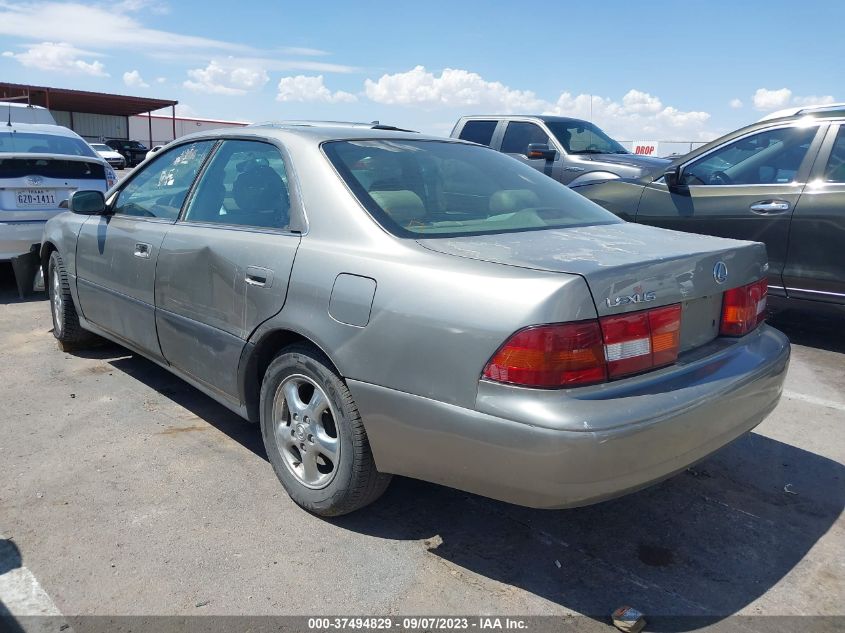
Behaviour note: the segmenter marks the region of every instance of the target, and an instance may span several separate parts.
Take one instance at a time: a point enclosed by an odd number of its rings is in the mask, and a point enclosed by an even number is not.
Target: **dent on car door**
[[[792,297],[845,304],[845,254],[842,249],[845,244],[845,125],[831,126],[820,151],[807,185],[794,211],[790,232],[789,245],[783,276],[788,295]]]
[[[280,311],[285,301],[289,276],[300,239],[301,211],[288,176],[290,170],[279,148],[269,143],[249,140],[225,140],[207,163],[182,216],[165,237],[158,263],[156,279],[156,322],[163,355],[170,364],[232,400],[237,397],[237,369],[241,353],[251,332],[261,323]]]
[[[77,285],[81,311],[86,319],[120,340],[146,354],[157,358],[161,357],[154,321],[154,283],[157,257],[164,236],[175,220],[192,183],[214,142],[205,141],[175,147],[132,176],[111,199],[109,215],[89,217],[79,232],[77,244]]]
[[[683,166],[678,185],[670,190],[662,179],[645,186],[635,218],[637,222],[678,230],[762,242],[766,244],[770,267],[769,282],[773,293],[782,292],[782,273],[786,257],[791,217],[805,184],[824,131],[815,125],[807,127],[785,126],[766,129],[727,143]]]

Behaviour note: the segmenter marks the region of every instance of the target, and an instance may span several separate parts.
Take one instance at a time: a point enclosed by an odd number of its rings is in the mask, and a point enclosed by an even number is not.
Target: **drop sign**
[[[653,156],[657,155],[659,144],[655,141],[635,141],[632,146],[633,153],[639,155]]]

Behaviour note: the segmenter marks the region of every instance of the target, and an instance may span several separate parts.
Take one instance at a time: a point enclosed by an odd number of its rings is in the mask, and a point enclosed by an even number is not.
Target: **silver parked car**
[[[554,508],[583,505],[632,491],[676,473],[755,427],[778,403],[789,358],[789,343],[781,333],[762,323],[766,296],[766,255],[762,244],[693,235],[627,223],[532,168],[479,144],[358,126],[282,124],[205,132],[177,140],[108,192],[76,192],[70,211],[48,222],[40,255],[48,280],[56,338],[64,348],[85,344],[94,332],[150,358],[260,427],[270,462],[292,499],[315,514],[338,515],[364,506],[383,493],[392,474],[407,475],[528,506]]]

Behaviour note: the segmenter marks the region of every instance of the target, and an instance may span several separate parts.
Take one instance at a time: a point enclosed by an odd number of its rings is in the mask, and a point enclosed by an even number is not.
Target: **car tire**
[[[57,340],[59,348],[63,351],[70,351],[88,346],[98,341],[98,337],[84,329],[80,324],[79,319],[71,293],[67,273],[58,251],[53,251],[49,259],[47,285],[53,323],[53,335]]]
[[[260,401],[261,430],[268,458],[277,476],[293,501],[308,511],[321,516],[338,516],[355,511],[375,501],[388,487],[392,476],[377,471],[364,426],[353,398],[346,384],[333,369],[327,357],[311,345],[297,344],[282,350],[269,366],[262,382]]]

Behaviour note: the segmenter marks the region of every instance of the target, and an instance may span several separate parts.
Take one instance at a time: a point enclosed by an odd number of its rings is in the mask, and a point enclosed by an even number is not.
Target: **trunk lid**
[[[70,197],[74,191],[94,189],[106,192],[105,167],[101,159],[72,156],[57,156],[53,154],[17,154],[5,153],[0,156],[0,221],[6,222],[47,220],[61,210],[59,204]]]
[[[766,253],[764,244],[678,232],[643,225],[621,223],[616,224],[460,237],[418,240],[424,247],[446,254],[524,268],[579,275],[588,283],[599,317],[679,303],[683,306],[681,344],[682,350],[690,349],[713,339],[718,333],[722,295],[725,290],[750,283],[767,275]],[[720,283],[714,270],[720,261],[727,268],[727,278]]]

